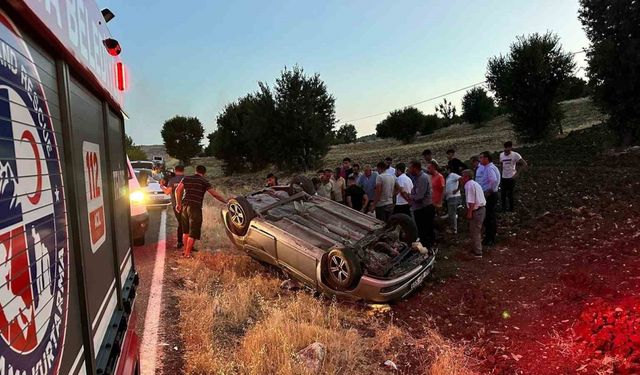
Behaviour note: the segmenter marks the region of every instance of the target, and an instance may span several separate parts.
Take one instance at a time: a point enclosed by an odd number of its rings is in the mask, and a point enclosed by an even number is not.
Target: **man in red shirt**
[[[431,160],[426,167],[431,178],[432,200],[433,204],[436,208],[436,210],[441,210],[443,200],[445,184],[445,180],[443,176],[439,171],[439,165],[435,160]]]

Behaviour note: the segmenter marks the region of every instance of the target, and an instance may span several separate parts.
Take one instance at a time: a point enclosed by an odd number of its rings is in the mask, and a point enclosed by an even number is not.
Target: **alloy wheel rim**
[[[231,218],[231,220],[233,224],[239,227],[243,226],[245,222],[245,217],[244,212],[242,208],[239,204],[235,203],[231,203],[229,206],[229,210]]]
[[[334,278],[340,282],[340,283],[344,283],[349,277],[349,271],[347,263],[342,257],[333,255],[331,258],[330,267],[330,271]]]

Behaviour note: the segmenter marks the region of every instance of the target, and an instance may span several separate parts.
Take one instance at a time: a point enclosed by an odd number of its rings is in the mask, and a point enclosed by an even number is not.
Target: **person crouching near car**
[[[202,221],[203,221],[202,210],[204,196],[207,192],[213,197],[219,201],[226,204],[229,200],[213,188],[209,181],[205,178],[206,168],[199,164],[196,168],[196,174],[184,177],[177,187],[176,192],[177,211],[181,213],[184,234],[183,235],[183,242],[185,246],[183,257],[190,257],[196,240],[200,240]]]
[[[267,188],[271,188],[273,187],[278,186],[278,180],[276,176],[272,173],[269,173],[266,178],[266,186]]]
[[[485,219],[486,209],[485,207],[487,203],[482,187],[477,182],[473,180],[474,174],[472,170],[465,170],[461,179],[461,183],[465,190],[465,196],[467,208],[467,218],[469,222],[469,228],[471,239],[472,252],[476,258],[482,258],[482,227]]]

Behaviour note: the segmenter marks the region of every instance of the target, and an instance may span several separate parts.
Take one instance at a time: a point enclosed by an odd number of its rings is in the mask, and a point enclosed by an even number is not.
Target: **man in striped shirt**
[[[200,165],[196,167],[196,174],[192,176],[185,176],[176,189],[176,210],[181,213],[182,217],[183,241],[185,248],[182,256],[190,257],[192,251],[196,240],[200,240],[202,221],[202,208],[204,196],[207,192],[216,199],[224,204],[229,200],[220,193],[216,191],[205,177],[206,168]]]

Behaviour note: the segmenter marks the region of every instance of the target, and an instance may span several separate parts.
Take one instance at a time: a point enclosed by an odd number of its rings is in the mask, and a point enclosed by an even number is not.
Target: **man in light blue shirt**
[[[497,212],[498,193],[500,182],[500,170],[492,163],[492,156],[490,152],[485,151],[480,154],[480,164],[476,172],[476,180],[483,190],[486,200],[486,213],[484,221],[485,231],[485,235],[482,245],[491,246],[495,244],[497,228]]]
[[[365,165],[364,170],[364,174],[360,175],[357,181],[357,185],[361,187],[369,198],[369,202],[368,205],[372,204],[375,196],[376,182],[377,176],[378,176],[377,172],[373,172],[370,165]],[[365,207],[364,212],[370,212],[369,207]]]

